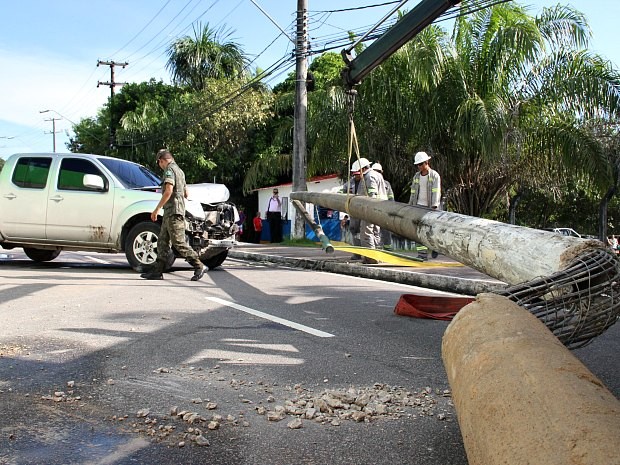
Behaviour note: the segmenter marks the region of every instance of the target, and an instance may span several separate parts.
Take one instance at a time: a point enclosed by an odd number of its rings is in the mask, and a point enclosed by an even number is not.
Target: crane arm
[[[460,2],[460,0],[423,0],[405,15],[389,30],[365,49],[357,57],[352,57],[350,48],[341,51],[346,66],[342,73],[345,83],[350,89],[361,82],[363,78],[419,33],[447,10]]]

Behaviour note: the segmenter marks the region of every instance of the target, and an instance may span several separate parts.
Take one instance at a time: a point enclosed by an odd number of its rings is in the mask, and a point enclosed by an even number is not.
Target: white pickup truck
[[[131,267],[139,270],[155,261],[160,223],[151,221],[150,216],[161,197],[160,180],[153,172],[138,164],[120,159],[90,154],[54,153],[16,154],[9,157],[0,173],[0,245],[6,249],[22,247],[29,258],[40,262],[54,260],[62,250],[102,252],[124,252]],[[186,203],[186,237],[188,242],[198,253],[202,261],[211,269],[221,265],[234,245],[239,216],[236,207],[228,202],[229,192],[225,185],[205,183],[188,186],[189,196]],[[171,254],[166,267],[171,267],[176,257]]]

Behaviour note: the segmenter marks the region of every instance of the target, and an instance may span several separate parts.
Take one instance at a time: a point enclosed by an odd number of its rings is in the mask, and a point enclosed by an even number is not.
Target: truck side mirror
[[[90,174],[85,174],[83,177],[83,184],[86,188],[97,191],[106,191],[104,181],[102,177],[98,175]]]

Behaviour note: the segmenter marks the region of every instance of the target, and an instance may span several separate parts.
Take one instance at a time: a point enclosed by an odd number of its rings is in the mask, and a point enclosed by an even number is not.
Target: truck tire
[[[32,260],[36,262],[45,262],[50,261],[56,258],[60,254],[60,250],[39,249],[35,248],[23,248],[25,254]]]
[[[160,224],[152,222],[140,222],[131,228],[127,236],[125,244],[125,253],[130,266],[137,271],[142,271],[155,263],[157,256],[157,242],[160,230]],[[168,258],[164,271],[169,270],[173,265],[176,258],[172,251]]]
[[[204,259],[201,258],[201,261],[211,270],[218,267],[219,266],[225,261],[228,255],[228,250],[225,251],[220,253],[214,256]]]

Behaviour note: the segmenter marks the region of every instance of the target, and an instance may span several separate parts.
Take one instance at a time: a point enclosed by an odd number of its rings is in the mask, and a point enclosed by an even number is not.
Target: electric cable
[[[189,124],[181,125],[168,131],[168,135],[175,134],[186,130],[200,123],[203,119],[216,113],[236,100],[248,91],[254,86],[281,68],[290,64],[291,58],[287,57],[283,57],[264,71],[247,82],[237,90],[212,102],[209,110],[196,115],[194,115],[194,122]],[[152,138],[134,142],[131,145],[117,144],[118,147],[134,147],[156,141]]]

